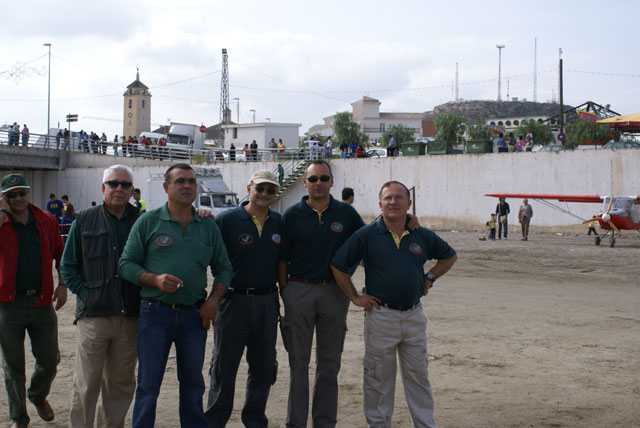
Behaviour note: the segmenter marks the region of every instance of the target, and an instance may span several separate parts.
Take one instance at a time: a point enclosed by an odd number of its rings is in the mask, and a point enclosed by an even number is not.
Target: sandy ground
[[[640,234],[627,232],[614,248],[594,246],[591,238],[581,235],[534,234],[528,242],[521,242],[514,233],[508,241],[484,242],[478,240],[480,232],[438,232],[458,250],[459,260],[450,273],[440,280],[423,302],[428,319],[429,369],[436,402],[436,419],[441,427],[640,427],[640,258]],[[352,305],[348,317],[349,328],[341,370],[338,427],[366,427],[362,410],[361,375],[363,320],[362,310]],[[45,423],[39,420],[33,407],[29,407],[34,426],[66,427],[73,372],[74,351],[73,300],[59,312],[60,337],[62,360],[50,399],[57,413],[55,422]],[[157,427],[178,427],[176,360],[171,356],[158,405]],[[278,349],[280,368],[277,382],[272,390],[267,413],[272,427],[284,427],[288,388],[288,361],[279,338]],[[400,383],[398,379],[393,426],[410,427],[411,423]],[[239,419],[247,368],[243,365],[239,372],[235,408],[229,427],[242,427]],[[0,389],[0,424],[8,424],[6,390]],[[203,375],[207,375],[212,341],[210,337]],[[360,268],[354,278],[357,286],[363,283],[363,274]],[[30,371],[33,359],[29,356],[27,366]]]

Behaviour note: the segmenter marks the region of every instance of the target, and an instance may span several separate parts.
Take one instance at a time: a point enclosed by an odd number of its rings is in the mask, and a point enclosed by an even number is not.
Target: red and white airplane
[[[615,196],[579,195],[536,194],[514,193],[498,193],[494,194],[485,194],[485,196],[493,197],[516,198],[525,198],[538,201],[550,207],[578,218],[576,215],[548,201],[555,200],[559,202],[594,203],[602,203],[601,212],[591,219],[582,222],[587,223],[593,221],[598,221],[600,227],[606,231],[605,235],[595,237],[595,244],[600,245],[602,239],[611,233],[610,242],[612,248],[615,244],[615,233],[620,233],[621,230],[636,230],[640,231],[640,196]]]

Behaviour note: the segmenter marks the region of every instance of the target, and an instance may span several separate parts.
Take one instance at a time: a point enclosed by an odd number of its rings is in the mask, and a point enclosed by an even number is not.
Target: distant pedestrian
[[[505,138],[504,139],[504,134],[501,132],[497,141],[498,153],[503,153],[508,152],[507,142]]]
[[[349,145],[350,153],[350,157],[355,158],[356,156],[356,151],[358,147],[358,143],[354,137]]]
[[[528,240],[528,237],[530,221],[533,215],[533,211],[532,207],[528,203],[528,199],[525,198],[522,204],[519,209],[518,216],[521,226],[522,230],[522,236],[521,240],[526,241]]]
[[[119,144],[118,135],[115,135],[113,144],[114,156],[119,156],[118,153],[118,148]]]
[[[502,233],[504,229],[504,238],[506,241],[508,234],[508,216],[510,213],[510,206],[506,201],[504,197],[500,197],[499,202],[496,207],[495,212],[497,217],[498,225],[498,239],[502,239]]]
[[[101,152],[102,154],[106,154],[107,148],[107,137],[105,133],[103,132],[101,137],[100,138],[100,146]]]
[[[599,235],[598,234],[595,227],[595,220],[593,220],[589,222],[588,229],[588,233],[589,237],[593,232],[595,235]],[[595,214],[594,217],[595,219]]]
[[[354,201],[354,192],[353,188],[348,187],[344,187],[346,188],[343,188],[341,193],[342,195],[341,197],[342,201],[351,205]]]
[[[56,149],[59,149],[60,147],[61,140],[63,137],[63,133],[61,129],[60,129],[56,135],[55,139],[56,143]]]
[[[278,141],[278,146],[279,160],[283,160],[285,156],[285,151],[286,147],[281,138]]]
[[[63,136],[64,138],[65,150],[68,150],[70,147],[70,139],[71,135],[69,130],[65,128],[64,131]]]
[[[229,148],[229,161],[231,162],[235,162],[236,156],[236,148],[234,144],[232,142]]]
[[[258,159],[258,145],[256,141],[257,140],[253,140],[250,146],[251,161],[256,162]]]
[[[516,143],[516,152],[521,152],[524,150],[525,144],[524,140],[522,135],[520,135]]]
[[[46,210],[56,218],[59,223],[62,217],[63,202],[56,198],[56,195],[52,192],[49,197],[49,200],[46,205]]]
[[[495,213],[491,213],[490,219],[487,223],[487,224],[489,231],[489,239],[495,241],[496,239],[496,215]]]
[[[396,140],[391,133],[388,136],[387,156],[391,157],[396,156],[397,156],[398,152],[397,144]]]
[[[26,124],[24,124],[22,131],[22,146],[24,147],[28,147],[28,143],[30,135],[30,131]]]

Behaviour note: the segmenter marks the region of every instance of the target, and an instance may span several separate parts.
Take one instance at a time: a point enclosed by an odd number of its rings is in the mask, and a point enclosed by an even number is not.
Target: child
[[[489,239],[495,241],[496,231],[496,217],[495,213],[491,213],[491,217],[487,224],[489,231]]]

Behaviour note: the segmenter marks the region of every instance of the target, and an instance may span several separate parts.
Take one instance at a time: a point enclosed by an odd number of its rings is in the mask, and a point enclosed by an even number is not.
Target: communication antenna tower
[[[222,148],[224,146],[225,134],[226,130],[221,126],[230,123],[229,91],[228,57],[227,49],[223,47],[222,52],[222,69],[221,78],[220,101],[220,134]]]
[[[456,62],[456,73],[455,92],[455,101],[458,102],[459,100],[459,79],[458,66],[458,62]]]
[[[538,37],[534,38],[534,67],[533,96],[533,102],[537,102],[537,38]]]

